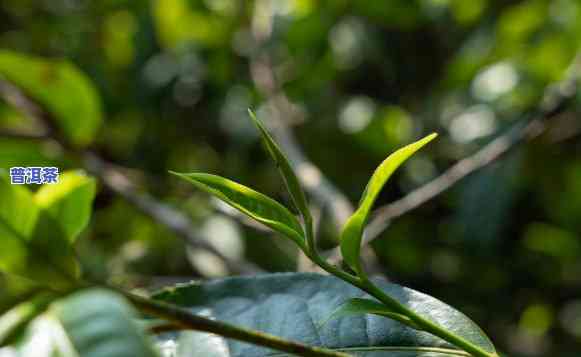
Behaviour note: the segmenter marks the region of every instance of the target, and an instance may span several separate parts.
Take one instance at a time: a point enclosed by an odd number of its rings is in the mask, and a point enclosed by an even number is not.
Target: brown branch
[[[415,209],[438,196],[466,177],[489,165],[517,147],[520,143],[536,138],[546,130],[546,122],[562,113],[577,93],[578,80],[581,75],[581,54],[576,56],[566,75],[564,80],[552,86],[548,87],[536,112],[528,118],[520,121],[508,130],[472,155],[459,161],[442,174],[431,181],[396,201],[379,208],[375,212],[365,231],[363,245],[368,244],[379,236],[388,226],[390,221]],[[332,261],[336,262],[340,260],[340,253],[338,249],[334,249],[331,253],[330,257]]]
[[[46,134],[34,135],[9,132],[1,135],[5,137],[40,140],[51,139],[56,140],[63,149],[70,153],[81,157],[87,170],[99,178],[106,188],[122,197],[128,202],[148,216],[157,223],[166,227],[175,234],[180,237],[191,247],[207,251],[221,260],[231,273],[254,273],[262,271],[258,267],[250,263],[231,259],[196,234],[194,225],[186,215],[170,206],[158,201],[146,193],[138,193],[131,182],[120,167],[107,162],[92,152],[79,150],[70,146],[57,129],[49,112],[10,82],[0,79],[0,96],[8,103],[45,127]]]

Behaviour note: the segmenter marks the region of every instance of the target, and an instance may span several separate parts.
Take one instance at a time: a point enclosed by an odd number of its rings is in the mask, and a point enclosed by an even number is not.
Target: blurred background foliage
[[[459,159],[469,155],[537,107],[547,85],[561,78],[581,45],[581,2],[574,0],[395,0],[371,1],[322,0],[3,0],[0,4],[0,73],[42,99],[45,106],[70,113],[62,127],[75,146],[85,146],[124,169],[140,190],[187,213],[201,236],[229,257],[251,261],[267,271],[297,270],[298,254],[294,248],[269,234],[241,224],[210,198],[167,174],[167,170],[209,172],[227,176],[288,203],[274,166],[263,151],[245,110],[255,108],[263,120],[269,121],[266,102],[251,75],[249,63],[261,50],[269,52],[278,81],[300,119],[289,123],[306,154],[351,201],[356,203],[373,169],[389,152],[431,131],[440,132],[440,138],[405,165],[382,195],[380,204],[390,202],[429,181]],[[466,179],[445,194],[393,222],[373,246],[384,276],[447,301],[479,322],[500,348],[513,356],[578,356],[581,349],[581,154],[580,96],[574,104],[554,121],[546,134]],[[77,249],[106,264],[117,279],[136,283],[150,276],[163,282],[227,274],[225,267],[211,255],[194,249],[185,249],[183,241],[112,192],[100,186],[94,216]],[[56,165],[63,170],[77,168],[82,164],[52,140],[33,141],[0,137],[0,167]],[[0,130],[39,132],[43,126],[0,101]],[[52,59],[61,82],[39,89],[26,88],[51,74],[35,61],[40,57]],[[336,244],[337,233],[326,214],[321,227],[321,246],[326,249]],[[255,38],[255,33],[269,34],[263,43]],[[10,57],[14,53],[28,54],[31,58]],[[86,104],[78,108],[69,105],[80,101]]]

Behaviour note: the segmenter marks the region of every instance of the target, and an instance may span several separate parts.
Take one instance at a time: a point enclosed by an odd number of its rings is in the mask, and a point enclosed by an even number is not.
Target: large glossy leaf
[[[30,356],[45,357],[53,356],[66,357],[136,357],[153,357],[157,355],[149,341],[144,335],[135,321],[136,314],[124,299],[109,291],[97,289],[93,289],[76,293],[51,305],[46,312],[35,319],[29,326],[21,338],[11,347],[4,350],[7,354],[11,351],[15,357],[26,357]]]
[[[438,135],[434,133],[416,142],[402,148],[387,157],[379,166],[375,171],[369,181],[362,196],[359,207],[356,211],[348,220],[344,226],[341,235],[341,241],[340,246],[343,258],[356,272],[363,275],[360,262],[360,257],[361,241],[364,228],[374,203],[381,190],[394,171],[419,149],[435,138]]]
[[[274,200],[264,195],[245,186],[219,176],[202,173],[193,173],[187,174],[171,172],[174,174],[190,182],[195,186],[200,189],[215,196],[248,216],[281,233],[291,239],[304,249],[304,240],[302,232],[302,228],[296,217],[286,208]]]
[[[450,356],[466,356],[466,354],[431,334],[411,328],[393,320],[373,315],[362,315],[337,318],[320,327],[320,323],[333,313],[341,304],[352,298],[370,298],[364,292],[334,277],[316,274],[298,273],[277,274],[230,278],[204,283],[185,284],[156,293],[155,298],[189,308],[193,312],[204,314],[216,319],[259,330],[308,344],[339,350],[345,350],[359,356],[421,357]],[[410,289],[383,281],[375,281],[380,288],[406,306],[488,351],[494,351],[494,347],[478,326],[460,312],[432,297]],[[189,344],[178,357],[205,355],[219,357],[270,356],[274,351],[212,335],[188,332],[188,335],[168,334],[161,336],[162,341],[175,341]],[[204,355],[195,346],[205,349]],[[208,353],[209,346],[216,346]]]
[[[32,280],[56,287],[68,286],[78,275],[78,266],[71,248],[58,224],[43,210],[36,205],[31,193],[27,188],[17,185],[12,185],[4,175],[0,175],[0,270],[11,274],[20,275]]]
[[[97,92],[88,78],[72,64],[65,60],[56,60],[40,58],[5,50],[1,50],[0,55],[0,76],[4,77],[22,89],[35,100],[44,106],[53,116],[56,123],[71,143],[81,146],[89,144],[93,139],[102,121],[101,105]]]
[[[48,213],[61,227],[66,236],[67,240],[72,243],[88,223],[91,215],[92,205],[95,196],[96,188],[96,180],[80,171],[70,171],[60,175],[58,184],[44,185],[35,193],[34,198],[37,205],[48,212]]]
[[[312,220],[306,197],[298,179],[289,161],[264,126],[250,109],[249,114],[261,134],[267,150],[272,158],[275,162],[282,176],[294,204],[307,224],[311,224]]]

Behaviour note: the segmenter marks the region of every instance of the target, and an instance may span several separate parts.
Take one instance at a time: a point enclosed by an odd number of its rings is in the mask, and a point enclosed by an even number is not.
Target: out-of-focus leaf
[[[37,356],[39,352],[39,342],[42,341],[42,356],[82,357],[132,357],[136,356],[145,357],[153,357],[157,354],[134,320],[136,315],[133,309],[128,305],[126,301],[115,294],[105,290],[93,289],[76,293],[51,305],[48,310],[33,321],[18,341],[12,346],[16,351],[16,356]]]
[[[21,167],[40,166],[56,166],[56,161],[55,159],[59,153],[57,148],[46,143],[25,141],[16,139],[3,138],[0,142],[0,168],[8,169],[8,168],[17,166]]]
[[[175,48],[191,42],[208,47],[215,47],[225,43],[229,37],[230,28],[227,24],[228,18],[216,16],[214,13],[207,11],[201,11],[190,6],[189,1],[183,0],[157,0],[151,2],[152,6],[152,11],[158,37],[160,42],[164,47]]]
[[[575,262],[578,258],[581,252],[581,242],[578,236],[566,230],[559,227],[544,223],[534,222],[527,226],[522,242],[523,246],[527,249],[536,252],[558,259],[564,262],[568,261]]]
[[[303,217],[306,222],[311,222],[312,219],[305,194],[295,173],[289,161],[266,129],[253,112],[249,109],[249,114],[261,134],[267,150],[276,164],[283,178],[294,204]]]
[[[0,270],[11,274],[20,275],[32,280],[56,287],[69,286],[71,282],[75,280],[78,274],[78,265],[71,248],[58,224],[43,210],[39,209],[35,203],[31,192],[24,187],[17,185],[11,185],[8,179],[0,174]]]
[[[381,2],[370,1],[353,3],[353,10],[356,14],[368,17],[378,22],[387,24],[395,28],[408,29],[416,27],[421,19],[421,15],[419,3],[402,0],[386,0]]]
[[[198,188],[220,199],[250,217],[258,221],[291,239],[297,243],[303,249],[305,244],[301,225],[295,216],[286,208],[274,200],[264,195],[245,186],[219,176],[202,173],[192,173],[188,174],[172,172],[171,173],[190,182]]]
[[[360,253],[362,234],[370,212],[377,197],[386,182],[396,169],[419,149],[435,138],[438,135],[434,133],[418,141],[398,150],[386,158],[375,171],[368,183],[362,196],[359,207],[353,215],[349,219],[344,226],[341,236],[341,250],[344,260],[361,275],[363,273],[361,267],[360,260]]]
[[[391,310],[385,305],[371,299],[353,298],[346,301],[337,308],[320,326],[325,326],[327,322],[333,319],[350,316],[368,314],[372,314],[389,318],[411,326],[413,327],[413,322],[407,317]]]
[[[498,35],[504,43],[513,44],[518,41],[522,41],[539,29],[547,18],[546,14],[548,10],[549,4],[541,1],[529,1],[518,3],[504,10],[497,23],[497,27]]]
[[[91,210],[96,190],[96,183],[95,179],[79,171],[71,171],[60,174],[58,184],[44,185],[38,190],[34,196],[36,204],[43,209],[60,224],[69,242],[74,242],[80,232],[85,228],[89,221],[91,214]]]
[[[53,296],[49,294],[42,294],[21,303],[15,306],[7,312],[0,315],[0,347],[11,342],[9,341],[32,320],[45,309],[53,298]]]
[[[517,189],[515,176],[520,169],[521,157],[518,153],[509,156],[500,162],[484,169],[468,178],[458,189],[460,196],[459,205],[455,219],[455,233],[467,240],[466,244],[476,247],[479,254],[490,254],[492,248],[499,244],[503,236],[503,231],[515,212],[511,209],[515,203]]]
[[[69,141],[75,145],[82,146],[90,144],[99,129],[102,119],[101,106],[99,96],[88,77],[67,60],[56,60],[40,58],[5,50],[1,50],[0,55],[0,76],[4,77],[22,89],[35,100],[45,107],[53,116],[58,126],[66,136]]]
[[[195,313],[207,315],[215,319],[258,330],[311,345],[337,350],[343,350],[360,357],[380,356],[399,357],[420,357],[467,356],[465,352],[459,350],[443,340],[424,331],[417,330],[393,320],[373,315],[358,315],[342,317],[329,321],[324,328],[319,328],[317,322],[322,321],[334,312],[345,301],[351,298],[371,298],[365,293],[336,277],[305,273],[286,273],[229,278],[209,282],[178,285],[155,294],[154,298],[184,307]],[[495,348],[477,325],[460,312],[434,298],[416,291],[380,280],[376,280],[377,285],[385,292],[410,309],[488,351],[494,352]],[[212,356],[230,357],[283,355],[269,349],[235,341],[209,334],[194,334],[195,343],[188,343],[187,353],[177,355],[181,357],[204,355],[208,350],[208,344],[217,347],[210,349]],[[160,335],[162,344],[171,341],[181,344],[189,336],[177,334]]]
[[[17,276],[7,274],[0,272],[0,315],[16,305],[27,300],[39,292],[44,289],[30,280]]]

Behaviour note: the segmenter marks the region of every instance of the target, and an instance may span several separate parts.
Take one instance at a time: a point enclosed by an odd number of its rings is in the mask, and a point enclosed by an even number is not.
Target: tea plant
[[[224,178],[205,173],[173,173],[223,201],[294,242],[306,256],[330,274],[285,273],[230,278],[172,286],[148,296],[138,295],[112,283],[106,269],[96,264],[91,253],[76,251],[74,245],[89,221],[97,187],[96,180],[82,171],[65,171],[56,185],[44,185],[35,193],[20,185],[11,185],[4,172],[0,171],[0,344],[1,356],[156,356],[161,354],[174,356],[255,356],[276,355],[276,351],[303,356],[390,356],[405,357],[464,356],[493,357],[498,355],[493,345],[480,328],[460,312],[429,296],[367,275],[360,259],[360,246],[366,222],[379,192],[397,167],[436,136],[430,135],[393,153],[374,172],[365,190],[358,209],[346,222],[341,235],[341,249],[346,269],[328,263],[317,251],[312,217],[305,194],[288,160],[258,119],[249,113],[262,136],[267,150],[276,163],[300,218],[278,202],[254,190]],[[93,89],[79,71],[65,62],[49,62],[0,51],[0,72],[15,85],[24,89],[51,115],[57,134],[68,140],[73,153],[92,139],[101,117]],[[59,93],[76,93],[78,97],[69,97],[75,106],[64,106],[61,96],[53,96],[44,86],[47,68]],[[79,127],[74,122],[76,107],[90,108],[90,121]],[[28,71],[8,70],[24,62]]]
[[[9,356],[27,356],[36,351],[39,341],[44,341],[47,355],[74,356],[153,356],[159,353],[144,332],[158,334],[158,346],[174,346],[169,353],[181,356],[254,356],[271,354],[273,349],[305,356],[344,356],[350,353],[361,355],[379,353],[391,356],[462,356],[493,357],[497,355],[493,345],[475,324],[459,312],[433,298],[400,286],[369,278],[361,264],[360,249],[365,224],[379,192],[397,167],[437,135],[432,134],[391,154],[374,172],[363,194],[359,207],[346,223],[341,234],[341,251],[348,268],[344,270],[327,262],[317,251],[312,218],[306,197],[289,162],[260,121],[250,112],[252,119],[261,133],[267,150],[275,161],[301,219],[275,200],[231,180],[205,173],[173,173],[290,239],[314,262],[336,278],[315,274],[288,273],[180,285],[160,291],[149,298],[141,297],[112,286],[81,268],[84,257],[76,257],[71,246],[87,223],[96,188],[94,179],[78,172],[65,172],[59,185],[45,186],[35,194],[22,187],[9,184],[5,177],[0,178],[0,225],[2,237],[0,268],[4,271],[0,307],[0,345],[5,346],[1,351]],[[215,342],[213,335],[183,332],[177,335],[166,331],[199,330],[262,346],[256,347],[239,343]],[[247,326],[243,328],[203,317],[209,308],[213,317]],[[128,302],[147,316],[158,318],[137,324],[138,315]],[[258,331],[278,332],[285,337],[315,345],[309,346]],[[382,320],[372,319],[364,315],[378,315]],[[371,342],[372,334],[377,334],[377,341]]]
[[[364,229],[374,203],[382,188],[396,169],[417,151],[435,138],[438,134],[432,134],[393,153],[382,162],[373,174],[364,191],[358,208],[345,224],[342,230],[340,242],[341,253],[345,261],[351,269],[347,271],[328,263],[317,251],[312,218],[305,194],[289,161],[263,125],[249,109],[249,114],[262,136],[264,145],[278,168],[294,205],[301,217],[301,222],[286,208],[274,200],[245,186],[219,176],[203,173],[172,173],[190,182],[198,188],[220,199],[246,215],[266,225],[291,240],[315,263],[329,273],[364,291],[376,299],[362,298],[352,298],[347,300],[332,313],[329,319],[360,314],[373,314],[392,319],[416,330],[428,332],[475,356],[498,356],[491,344],[481,346],[420,315],[379,287],[366,273],[362,266],[360,250]]]

